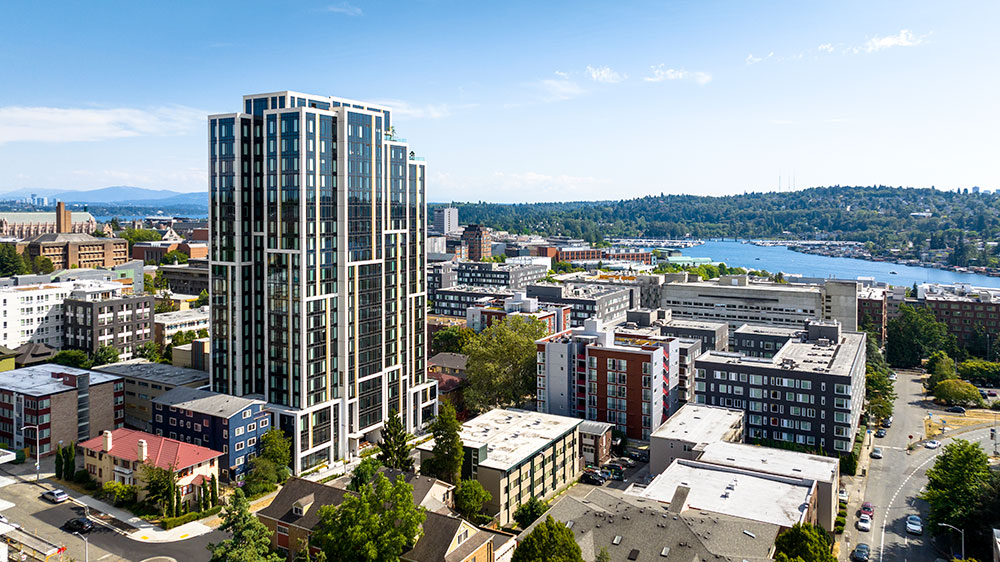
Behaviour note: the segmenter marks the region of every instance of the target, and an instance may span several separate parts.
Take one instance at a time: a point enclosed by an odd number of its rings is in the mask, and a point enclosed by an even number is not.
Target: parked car
[[[870,516],[874,515],[873,505],[869,502],[864,502],[861,507],[861,514],[866,514]]]
[[[612,464],[603,466],[602,468],[610,473],[612,479],[621,481],[624,480],[624,470],[620,466]]]
[[[876,459],[882,459],[883,457],[883,452],[881,448],[880,447],[877,447],[873,448],[870,454],[871,458]]]
[[[845,502],[845,503],[849,501],[849,494],[846,488],[841,488],[839,491],[838,496],[838,500],[841,502]]]
[[[888,376],[888,379],[891,381],[896,381],[897,379],[897,375],[895,372],[891,372]]]
[[[649,451],[630,449],[626,451],[626,455],[630,458],[637,461],[645,463],[645,462],[649,462]]]
[[[598,474],[593,472],[586,472],[581,476],[580,481],[584,483],[593,485],[600,486],[604,484],[606,480]]]
[[[989,397],[997,397],[998,395],[997,391],[995,390],[989,390],[987,393]]]
[[[602,466],[603,469],[608,470],[614,470],[616,469],[624,472],[626,468],[625,465],[616,461],[611,461]]]
[[[940,447],[941,446],[941,442],[936,440],[931,440],[926,442],[925,442],[924,446],[928,449],[936,449]]]
[[[69,519],[64,526],[67,531],[78,533],[88,533],[93,529],[94,525],[92,521],[85,517],[77,517],[79,518]]]
[[[893,420],[891,416],[882,421],[881,426],[881,427],[886,428],[886,429],[891,428]]]
[[[868,562],[870,557],[870,548],[868,544],[862,543],[858,543],[855,548],[851,555],[851,560],[854,562]]]
[[[9,525],[15,528],[20,528],[20,525],[17,524],[12,522],[5,516],[1,514],[0,515],[0,523],[4,524]]]
[[[881,428],[876,431],[875,436],[877,438],[882,438],[886,436],[887,435],[887,431],[885,429]]]
[[[967,410],[963,407],[959,406],[953,406],[946,409],[946,412],[953,413],[961,414],[965,414]]]
[[[866,532],[871,531],[872,525],[872,520],[871,516],[862,513],[857,523],[858,530]]]
[[[54,503],[61,503],[69,499],[69,497],[67,493],[60,489],[55,489],[44,492],[42,495],[43,498],[50,501]]]
[[[916,515],[909,515],[906,520],[906,532],[913,534],[922,534],[923,529],[922,525],[922,521],[920,517]]]
[[[630,458],[626,457],[622,457],[613,459],[613,463],[621,465],[625,467],[631,468],[636,466],[636,461]]]

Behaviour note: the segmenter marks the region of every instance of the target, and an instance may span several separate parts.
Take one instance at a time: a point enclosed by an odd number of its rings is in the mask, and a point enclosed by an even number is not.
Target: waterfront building
[[[695,392],[697,403],[722,406],[744,410],[747,415],[747,437],[758,442],[777,441],[794,444],[836,455],[850,453],[857,433],[864,403],[865,383],[866,334],[842,331],[838,322],[810,322],[802,335],[788,339],[772,357],[754,357],[739,353],[708,351],[697,358]]]
[[[427,378],[426,334],[425,241],[428,221],[425,196],[426,166],[405,141],[395,138],[391,108],[356,100],[284,91],[243,96],[242,112],[209,116],[209,139],[212,325],[211,373],[213,390],[239,396],[262,395],[277,426],[293,439],[293,474],[356,456],[362,443],[376,441],[388,415],[400,415],[405,429],[414,433],[437,414],[436,382]]]

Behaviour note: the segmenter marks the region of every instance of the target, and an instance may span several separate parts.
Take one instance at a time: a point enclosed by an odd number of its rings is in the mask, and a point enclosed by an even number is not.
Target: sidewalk
[[[839,546],[841,559],[848,559],[852,548],[858,541],[854,540],[857,533],[855,525],[857,518],[855,514],[859,511],[867,492],[868,478],[872,460],[869,454],[874,445],[874,435],[867,432],[861,451],[861,458],[859,458],[855,476],[842,475],[841,479],[842,485],[849,492],[849,500],[847,506],[847,519],[844,531],[840,536],[835,535],[835,541]]]

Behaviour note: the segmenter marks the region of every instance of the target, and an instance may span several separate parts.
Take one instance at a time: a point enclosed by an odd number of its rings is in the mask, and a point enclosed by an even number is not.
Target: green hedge
[[[192,512],[176,517],[165,518],[161,520],[161,525],[166,531],[184,524],[214,515],[220,512],[223,507],[220,505],[201,512]]]
[[[845,526],[843,525],[836,525],[834,529],[834,533],[837,534],[841,534],[844,532]]]

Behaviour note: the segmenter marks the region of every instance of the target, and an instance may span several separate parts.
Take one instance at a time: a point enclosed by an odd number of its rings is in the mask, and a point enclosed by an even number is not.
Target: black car
[[[855,562],[868,562],[870,557],[870,546],[864,543],[858,543],[855,548],[851,555],[851,560]]]
[[[586,472],[581,476],[580,480],[582,483],[600,486],[605,483],[605,479],[598,475],[594,473],[590,472]]]
[[[946,412],[953,413],[964,414],[966,413],[966,409],[964,407],[958,406],[953,406],[946,409]]]
[[[881,426],[883,428],[891,428],[892,424],[892,419],[891,417],[882,421]]]
[[[649,455],[648,451],[634,450],[627,450],[627,456],[632,459],[641,462],[649,462]]]
[[[79,517],[67,521],[65,525],[66,530],[70,532],[87,533],[93,529],[94,525],[92,521],[84,517]]]
[[[876,431],[875,436],[877,438],[881,438],[886,437],[887,433],[885,429],[880,428]]]

